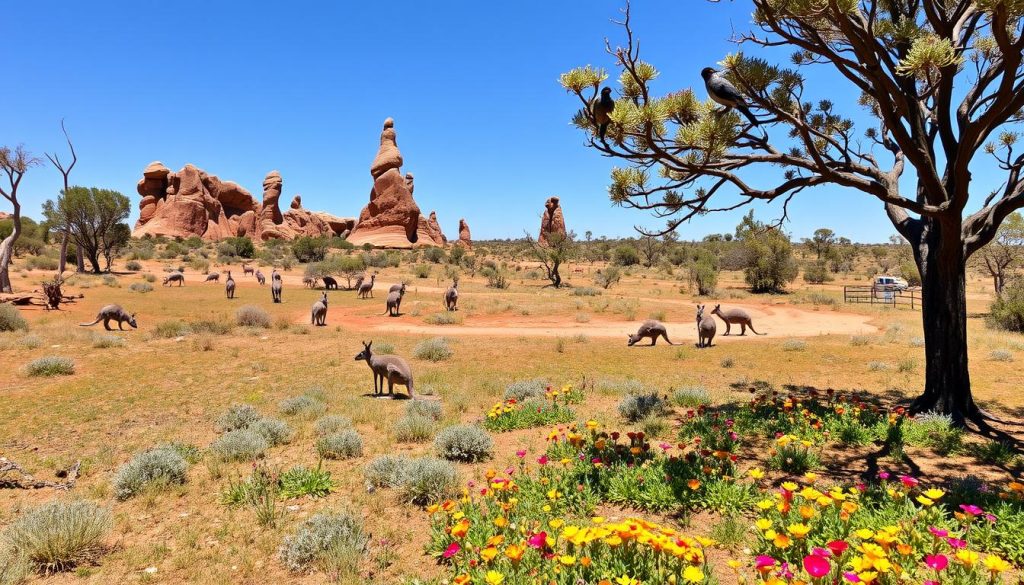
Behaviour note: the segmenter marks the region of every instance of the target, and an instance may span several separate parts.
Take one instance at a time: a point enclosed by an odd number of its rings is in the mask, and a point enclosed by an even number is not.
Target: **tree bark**
[[[925,383],[924,393],[912,402],[911,413],[936,412],[952,416],[955,424],[962,426],[966,420],[977,420],[982,415],[972,397],[968,360],[965,279],[966,265],[958,218],[924,219],[918,241],[913,242],[915,258],[922,280],[922,315],[926,354]]]
[[[13,248],[14,244],[19,237],[22,230],[22,225],[20,213],[20,205],[16,198],[12,193],[13,217],[13,229],[11,234],[0,243],[0,292],[7,293],[13,293],[12,285],[9,274],[9,268],[13,253]]]
[[[67,230],[62,233],[59,262],[59,274],[63,274],[66,268],[66,259],[68,247],[69,240],[69,236]]]

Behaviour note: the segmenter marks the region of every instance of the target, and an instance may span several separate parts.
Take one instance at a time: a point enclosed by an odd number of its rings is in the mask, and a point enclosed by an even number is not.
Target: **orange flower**
[[[457,538],[461,538],[465,537],[468,532],[470,526],[470,522],[468,518],[462,518],[459,522],[452,526],[451,533],[453,537]]]
[[[700,488],[701,484],[700,480],[694,479],[690,479],[687,483],[688,487],[692,490],[696,490]]]

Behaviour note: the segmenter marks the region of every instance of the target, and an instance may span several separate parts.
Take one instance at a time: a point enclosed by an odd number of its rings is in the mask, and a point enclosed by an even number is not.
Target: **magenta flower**
[[[944,538],[948,537],[948,531],[944,529],[937,528],[937,527],[932,526],[927,529],[936,537],[939,538]]]
[[[527,452],[525,449],[523,449],[516,451],[516,456],[520,458],[521,459],[525,457],[527,453]]]
[[[821,556],[815,555],[806,555],[803,560],[803,566],[806,572],[814,578],[819,578],[823,577],[829,573],[831,569],[831,565],[827,559]]]
[[[909,476],[904,475],[899,477],[900,480],[903,485],[908,488],[913,488],[919,484],[919,480]]]
[[[930,568],[936,571],[943,571],[948,565],[949,559],[945,555],[940,554],[936,555],[927,555],[925,558],[925,564]]]
[[[956,549],[960,549],[965,548],[967,544],[965,540],[957,539],[958,538],[948,537],[947,542],[952,548]]]
[[[443,553],[443,558],[448,559],[457,554],[461,549],[460,545],[456,542],[452,542]]]
[[[884,471],[880,471],[878,475],[879,479],[883,481],[887,480],[891,477],[889,473]]]
[[[829,550],[836,556],[840,556],[848,549],[849,545],[846,541],[840,540],[837,540],[830,542],[826,545]]]
[[[544,548],[546,545],[546,540],[547,536],[546,532],[541,531],[533,535],[527,539],[527,545],[531,547],[531,548],[540,549]]]
[[[846,581],[850,583],[860,583],[860,577],[856,573],[852,572],[844,572],[843,576]]]
[[[990,513],[985,513],[984,518],[991,523],[995,523],[997,521],[997,517],[994,515]]]
[[[827,549],[819,547],[814,547],[811,552],[812,555],[824,557],[828,557],[832,556],[831,551]]]
[[[941,584],[937,581],[933,580],[925,580],[923,583],[923,585],[939,585]]]
[[[544,465],[548,463],[548,459],[546,455],[542,455],[541,457],[537,459],[537,463],[541,465]]]
[[[962,504],[958,507],[966,514],[973,517],[982,514],[982,509],[975,505]]]
[[[659,446],[663,451],[667,451],[671,449],[673,447],[672,446],[666,443],[663,442],[659,444]]]
[[[761,569],[770,568],[774,566],[776,562],[774,558],[766,555],[758,555],[755,560],[755,568],[759,570]]]

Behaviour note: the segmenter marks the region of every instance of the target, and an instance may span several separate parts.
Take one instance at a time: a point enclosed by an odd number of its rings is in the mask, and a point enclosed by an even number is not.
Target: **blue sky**
[[[416,174],[416,200],[425,212],[436,209],[444,231],[455,236],[459,217],[466,217],[476,238],[518,237],[537,228],[545,198],[560,195],[570,229],[611,236],[634,236],[633,225],[660,226],[661,222],[637,211],[612,207],[607,197],[608,172],[614,163],[583,147],[583,136],[568,124],[578,104],[557,85],[558,74],[578,65],[612,66],[602,42],[606,35],[618,40],[619,30],[609,22],[623,5],[621,1],[559,2],[250,2],[244,3],[146,0],[91,2],[37,0],[12,4],[5,9],[6,70],[0,88],[5,112],[0,128],[3,144],[24,143],[33,153],[66,152],[59,125],[64,117],[80,157],[71,182],[120,190],[133,200],[132,223],[137,216],[136,183],[148,162],[159,159],[174,170],[190,162],[221,178],[238,182],[259,198],[264,174],[278,168],[284,179],[284,203],[299,193],[306,208],[348,216],[358,215],[372,185],[368,169],[377,147],[382,120],[394,116],[406,170]],[[709,4],[698,0],[634,1],[634,19],[645,57],[663,71],[656,87],[660,93],[692,86],[704,97],[698,71],[735,49],[727,40],[732,30],[749,26],[748,2]],[[859,241],[884,241],[893,231],[876,200],[860,194],[827,189],[803,195],[791,205],[788,230],[800,238],[823,226]],[[48,166],[31,171],[21,186],[25,213],[38,217],[41,204],[61,189],[60,173]],[[714,232],[733,231],[741,212],[702,217],[680,229],[683,240]],[[851,100],[834,99],[848,109],[856,107]],[[757,212],[766,219],[778,208]]]

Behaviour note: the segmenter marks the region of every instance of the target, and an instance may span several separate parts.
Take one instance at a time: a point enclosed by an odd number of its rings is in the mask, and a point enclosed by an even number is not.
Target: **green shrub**
[[[1008,466],[1017,456],[1016,449],[1012,443],[1004,441],[986,441],[972,447],[972,454],[979,460],[984,463],[1002,466]]]
[[[130,271],[138,271],[142,270],[142,264],[135,260],[131,260],[126,263],[125,268]]]
[[[138,495],[144,490],[152,486],[160,488],[175,484],[185,484],[188,463],[181,454],[173,449],[165,447],[159,447],[137,454],[117,471],[113,481],[115,494],[118,500],[126,500]]]
[[[712,261],[705,259],[700,259],[690,266],[689,271],[689,277],[690,281],[696,288],[698,295],[703,296],[708,296],[713,295],[716,289],[718,280],[718,270],[715,266]]]
[[[323,402],[308,394],[287,398],[279,402],[279,409],[281,413],[290,416],[302,416],[308,418],[315,418],[323,414],[327,409],[327,405]]]
[[[247,327],[262,328],[267,329],[271,327],[272,321],[270,316],[266,311],[259,307],[254,305],[246,305],[239,308],[236,312],[236,323],[240,326]]]
[[[20,555],[11,548],[4,545],[0,545],[0,585],[18,585],[24,581],[28,576],[31,570],[30,564],[26,558]]]
[[[397,421],[394,426],[394,432],[396,441],[400,443],[421,443],[429,441],[434,434],[436,423],[432,417],[419,414],[408,414]]]
[[[322,261],[326,256],[329,246],[329,242],[327,238],[323,237],[316,237],[302,236],[293,240],[291,244],[291,249],[293,254],[298,261],[305,263]]]
[[[522,402],[529,398],[544,398],[549,384],[546,380],[539,379],[531,380],[517,381],[510,384],[506,387],[503,397],[505,401],[514,400],[518,402]]]
[[[928,447],[941,455],[950,455],[961,450],[963,442],[963,431],[955,426],[951,416],[932,413],[925,413],[911,419],[904,426],[903,438],[906,444]]]
[[[799,441],[793,441],[784,445],[778,446],[768,460],[769,467],[793,475],[800,475],[817,468],[820,464],[818,457],[810,448],[805,446]]]
[[[640,258],[639,251],[633,246],[627,244],[623,244],[616,247],[612,252],[612,263],[619,266],[633,266],[640,263]]]
[[[803,279],[807,282],[813,284],[821,284],[834,280],[824,260],[810,264],[804,268]]]
[[[154,283],[156,280],[156,276],[152,274],[147,273],[142,276],[143,280],[148,283]]]
[[[280,490],[280,496],[285,499],[293,499],[308,496],[315,498],[325,497],[330,494],[335,485],[330,472],[322,469],[320,464],[314,470],[301,466],[294,467],[282,473],[279,478]]]
[[[290,442],[294,432],[292,428],[285,422],[277,419],[263,417],[246,427],[264,437],[269,445],[273,447]]]
[[[26,267],[31,270],[56,271],[59,267],[59,259],[45,256],[31,256],[26,261]]]
[[[34,360],[26,366],[26,372],[29,376],[36,377],[46,377],[64,375],[73,375],[75,371],[75,367],[74,362],[71,358],[59,356],[45,356]]]
[[[416,358],[436,362],[445,361],[452,357],[453,352],[445,338],[439,337],[426,340],[420,342],[414,347],[413,354]]]
[[[62,571],[95,561],[104,550],[104,540],[112,528],[112,519],[109,511],[90,502],[80,500],[74,501],[56,500],[28,511],[14,521],[6,530],[5,536],[17,556],[27,559],[35,569],[45,573]]]
[[[610,265],[598,271],[594,278],[595,284],[606,290],[609,289],[620,281],[622,276],[622,271],[620,267],[615,265]],[[595,289],[584,289],[587,290],[594,290],[597,295],[601,293]],[[595,295],[580,295],[583,296],[597,296]]]
[[[255,254],[255,247],[252,241],[249,237],[244,236],[240,237],[233,237],[225,239],[218,246],[218,253],[221,252],[222,247],[225,243],[230,247],[231,255],[249,259],[253,258]]]
[[[153,286],[148,283],[144,282],[142,283],[133,283],[128,287],[130,291],[140,293],[147,293],[153,291]]]
[[[225,462],[254,460],[261,457],[270,446],[266,438],[262,435],[248,428],[228,431],[222,435],[210,445],[209,450],[216,460]]]
[[[327,459],[347,459],[363,455],[363,442],[361,436],[353,429],[348,429],[321,437],[316,443],[316,448],[320,457]]]
[[[443,262],[446,256],[444,250],[438,247],[429,247],[423,251],[424,259],[432,263],[437,264]]]
[[[435,400],[411,400],[406,407],[406,414],[409,416],[424,416],[436,421],[442,419],[442,406],[440,402]]]
[[[1003,289],[1002,295],[995,300],[990,307],[990,311],[986,321],[989,327],[1004,330],[1018,332],[1024,332],[1024,279],[1015,279]]]
[[[375,457],[364,469],[364,474],[367,490],[372,491],[381,488],[400,488],[404,479],[404,472],[410,460],[406,456],[388,454]]]
[[[327,415],[318,419],[314,425],[314,431],[317,436],[324,436],[336,433],[342,430],[348,429],[352,427],[352,420],[346,417],[338,415]]]
[[[736,363],[735,358],[728,356],[724,356],[720,361],[720,366],[723,368],[730,368],[734,367]]]
[[[247,404],[235,404],[231,406],[218,418],[216,427],[218,431],[223,432],[247,428],[254,423],[262,418],[259,412],[254,406]]]
[[[1013,353],[1006,349],[997,349],[990,352],[990,359],[995,361],[1008,362],[1013,361]]]
[[[0,304],[0,332],[23,331],[28,331],[29,327],[27,322],[21,315],[19,310],[11,304]]]
[[[415,265],[413,268],[413,274],[416,278],[421,279],[426,279],[430,277],[431,271],[431,267],[428,265]]]
[[[400,489],[404,500],[419,505],[440,501],[454,494],[459,486],[457,469],[450,463],[430,456],[409,461],[401,470],[401,476]]]
[[[672,396],[672,402],[678,406],[688,408],[697,408],[703,406],[707,406],[711,404],[711,400],[710,396],[705,388],[701,386],[694,386],[696,387],[682,388],[675,391]]]
[[[462,316],[454,312],[445,311],[447,312],[436,313],[429,315],[424,319],[425,322],[432,325],[454,325],[461,324],[463,320]]]
[[[167,339],[181,337],[186,335],[190,332],[187,324],[179,320],[161,321],[155,326],[152,335],[157,338],[163,338]]]
[[[490,458],[494,449],[493,441],[486,431],[475,425],[455,425],[442,429],[436,436],[434,442],[435,449],[442,458],[455,461],[468,462],[482,461]]]
[[[655,392],[650,392],[641,394],[628,394],[621,400],[618,406],[618,413],[625,419],[630,422],[637,422],[652,416],[658,416],[663,414],[666,410],[667,406],[664,399]]]
[[[362,520],[353,513],[347,512],[320,512],[304,521],[293,534],[285,538],[279,550],[279,555],[283,563],[290,571],[297,572],[308,571],[315,568],[339,577],[345,576],[350,577],[357,574],[359,562],[365,553],[369,539],[362,526]]]

